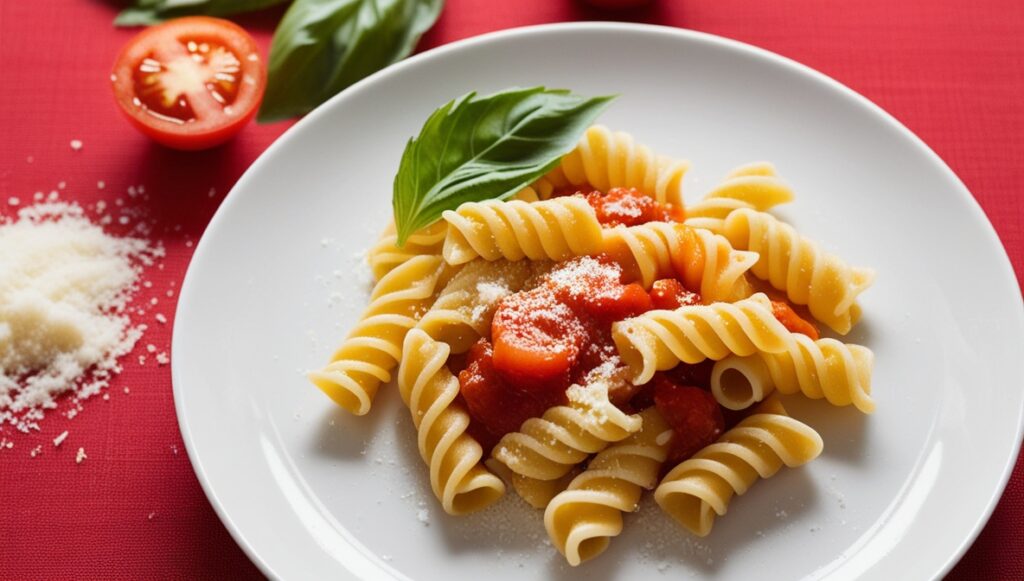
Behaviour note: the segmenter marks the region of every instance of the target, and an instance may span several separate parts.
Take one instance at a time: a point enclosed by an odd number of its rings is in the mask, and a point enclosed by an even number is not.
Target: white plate
[[[236,540],[268,575],[287,578],[408,577],[417,579],[636,578],[661,572],[677,577],[695,573],[721,579],[822,577],[929,578],[949,570],[986,521],[1007,479],[1020,442],[1024,377],[1024,309],[1010,264],[985,216],[960,181],[922,142],[876,106],[821,74],[762,50],[707,35],[667,28],[580,23],[513,30],[449,45],[404,62],[346,91],[296,125],[251,167],[224,202],[199,245],[182,289],[174,338],[174,394],[184,441],[206,493]],[[359,258],[388,220],[392,179],[405,143],[435,107],[463,92],[540,84],[570,88],[583,94],[622,94],[600,122],[631,133],[657,151],[693,160],[685,188],[691,202],[736,164],[759,159],[773,160],[799,197],[783,214],[803,232],[855,264],[874,266],[879,278],[861,301],[867,316],[848,340],[869,345],[878,356],[873,382],[879,410],[871,417],[791,398],[790,411],[822,432],[825,454],[805,469],[786,470],[735,500],[708,539],[698,542],[648,503],[602,557],[572,571],[546,542],[541,517],[512,496],[482,514],[457,519],[443,514],[429,492],[409,419],[392,388],[385,388],[370,416],[355,419],[338,410],[300,374],[321,365],[359,314],[368,292],[369,275]]]

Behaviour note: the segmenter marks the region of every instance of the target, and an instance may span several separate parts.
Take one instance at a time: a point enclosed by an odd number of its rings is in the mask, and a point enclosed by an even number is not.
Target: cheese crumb
[[[83,147],[83,142],[80,140],[76,139],[72,139],[70,142],[70,146],[73,151],[80,151]]]
[[[88,458],[85,452],[84,448],[80,447],[77,452],[75,460],[77,464],[81,464],[84,460]]]
[[[63,432],[55,438],[54,437],[53,443],[54,447],[59,447],[69,435],[69,432],[65,430],[64,432]]]

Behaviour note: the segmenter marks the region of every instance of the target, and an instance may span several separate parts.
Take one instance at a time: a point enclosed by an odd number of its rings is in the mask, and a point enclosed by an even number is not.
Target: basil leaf
[[[423,33],[434,24],[443,6],[443,0],[295,0],[284,16],[275,33],[270,50],[268,70],[268,84],[258,117],[259,121],[272,121],[306,113],[344,88],[409,55]]]
[[[464,202],[508,198],[557,165],[561,157],[572,150],[585,130],[608,105],[615,96],[583,97],[569,92],[536,87],[510,89],[487,96],[477,96],[475,91],[448,103],[437,110],[429,117],[418,136],[406,145],[394,183],[393,202],[399,245],[413,232],[438,220],[445,210],[454,210]]]
[[[260,10],[289,1],[287,0],[135,0],[134,5],[126,8],[114,19],[115,26],[139,26],[156,24],[165,20],[182,16],[193,15],[224,16]]]

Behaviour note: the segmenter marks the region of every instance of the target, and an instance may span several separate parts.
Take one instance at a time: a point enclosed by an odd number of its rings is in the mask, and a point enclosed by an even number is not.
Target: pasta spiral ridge
[[[753,252],[735,250],[724,237],[705,230],[662,222],[653,222],[631,227],[618,226],[604,231],[604,251],[621,264],[627,275],[640,280],[645,288],[650,288],[657,278],[682,276],[687,287],[700,293],[705,302],[730,301],[749,296],[752,290],[744,275],[759,259]]]
[[[564,260],[574,256],[593,254],[600,250],[602,237],[601,226],[592,207],[581,197],[564,197],[531,203],[515,200],[505,202],[493,200],[463,203],[456,211],[444,211],[443,217],[449,226],[442,253],[449,264],[462,264],[478,257],[491,261],[502,259],[515,261],[527,258],[531,260]]]
[[[469,413],[457,399],[460,387],[459,382],[445,365],[450,351],[447,345],[433,340],[423,330],[415,329],[410,331],[405,339],[398,379],[401,396],[409,409],[418,433],[418,445],[421,456],[429,467],[431,488],[447,513],[457,515],[478,511],[495,502],[503,495],[505,488],[501,480],[486,469],[481,462],[484,450],[466,431],[470,421]]]
[[[715,363],[711,379],[712,392],[719,404],[731,409],[742,409],[756,401],[762,400],[774,389],[783,394],[801,393],[812,399],[825,399],[834,406],[853,405],[865,414],[875,411],[875,403],[871,396],[871,375],[873,364],[873,353],[867,348],[859,345],[847,344],[828,338],[815,341],[804,335],[794,334],[795,341],[786,352],[773,354],[760,353],[745,357],[731,356]]]
[[[658,474],[667,456],[667,448],[670,438],[659,437],[670,428],[657,410],[652,407],[641,413],[643,425],[640,431],[598,453],[583,472],[572,480],[567,489],[554,497],[547,506],[544,517],[545,526],[552,543],[566,558],[570,565],[575,566],[600,554],[608,547],[611,538],[621,533],[623,525],[622,512],[636,512],[642,491],[654,488],[658,481]]]
[[[341,407],[356,415],[364,415],[369,411],[380,384],[391,380],[391,372],[400,361],[403,342],[408,331],[412,328],[434,300],[436,289],[440,287],[449,268],[438,255],[424,255],[414,257],[388,273],[376,284],[371,294],[370,303],[357,324],[331,357],[331,361],[325,368],[307,374],[311,381]]]
[[[632,381],[636,386],[650,381],[656,371],[671,369],[680,363],[698,363],[706,359],[719,360],[731,354],[751,355],[757,352],[779,353],[787,350],[793,342],[792,335],[773,315],[769,299],[761,292],[735,303],[716,303],[711,305],[685,306],[675,310],[656,310],[612,324],[612,335],[620,356],[633,374]]]
[[[540,418],[530,418],[523,423],[519,431],[504,435],[492,451],[492,456],[517,474],[540,480],[554,480],[562,477],[591,454],[598,452],[613,442],[621,441],[641,428],[642,422],[639,416],[626,414],[613,405],[608,398],[608,385],[596,382],[585,387],[577,385],[568,389],[569,404],[548,409]]]
[[[766,211],[777,205],[790,202],[795,198],[792,189],[779,178],[773,164],[766,162],[754,162],[737,167],[729,173],[725,180],[706,195],[702,201],[687,207],[686,224],[694,227],[705,228],[717,233],[721,233],[723,220],[732,212],[738,209],[751,209],[759,211]]]
[[[675,159],[653,153],[649,147],[636,143],[632,136],[623,132],[613,132],[604,126],[596,125],[589,128],[581,139],[576,148],[564,157],[559,165],[544,177],[556,186],[579,186],[588,185],[605,192],[614,187],[634,188],[661,203],[683,207],[682,184],[683,178],[690,165],[688,161]]]
[[[545,270],[550,265],[546,262],[521,261],[515,262],[501,261],[489,262],[477,259],[467,264],[448,283],[440,292],[436,300],[416,326],[425,331],[434,339],[448,344],[453,353],[464,353],[481,337],[489,335],[492,317],[502,299],[523,289],[528,280]]]
[[[396,244],[398,239],[394,222],[392,221],[383,232],[379,240],[367,253],[367,259],[375,280],[379,280],[389,272],[415,256],[426,255],[437,255],[441,254],[446,231],[446,227],[443,222],[439,222],[415,232],[408,238],[404,246],[400,247]]]
[[[813,316],[840,334],[845,335],[859,319],[861,311],[855,300],[874,280],[875,272],[869,268],[852,267],[836,256],[825,252],[814,242],[799,235],[793,227],[780,221],[770,214],[742,208],[730,214],[724,221],[723,232],[734,247],[753,251],[759,253],[759,260],[750,271],[760,279],[768,281],[773,287],[786,293],[789,300],[796,304],[807,305]]]
[[[761,409],[721,436],[717,442],[706,447],[670,471],[662,480],[655,491],[655,499],[661,508],[691,532],[702,537],[710,533],[716,515],[724,515],[734,494],[742,495],[759,479],[772,477],[783,466],[794,467],[802,465],[817,457],[823,448],[822,438],[812,428],[788,416],[780,404],[774,402],[775,411]]]

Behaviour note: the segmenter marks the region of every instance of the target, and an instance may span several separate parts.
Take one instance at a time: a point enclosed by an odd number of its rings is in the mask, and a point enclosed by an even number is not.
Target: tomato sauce
[[[594,210],[600,223],[605,227],[626,226],[634,226],[656,221],[669,222],[682,222],[685,218],[683,207],[670,204],[662,204],[634,188],[615,187],[603,192],[590,188],[564,188],[556,191],[552,197],[573,195],[584,198]]]

